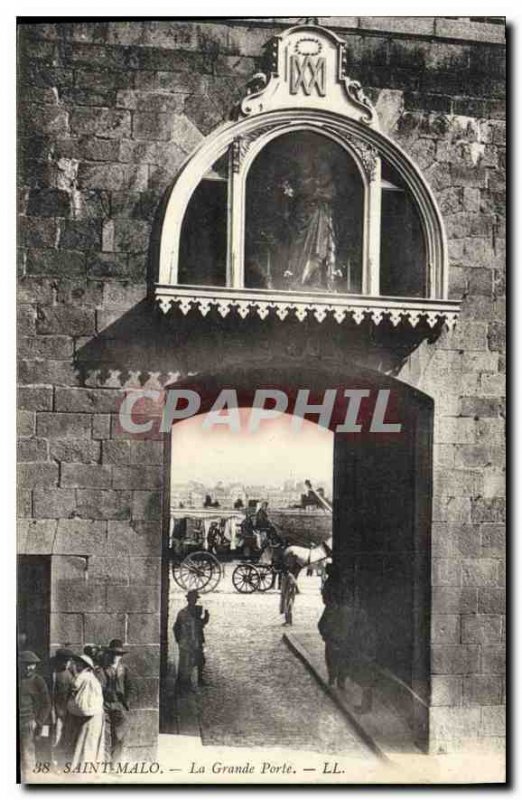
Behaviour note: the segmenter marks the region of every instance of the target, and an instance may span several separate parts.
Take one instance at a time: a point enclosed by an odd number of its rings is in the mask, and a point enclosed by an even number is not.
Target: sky
[[[248,430],[249,409],[240,409],[241,423],[241,433],[233,433],[218,426],[205,431],[202,427],[204,415],[195,416],[173,426],[172,439],[172,483],[183,483],[192,479],[206,484],[237,482],[246,484],[281,485],[287,480],[303,480],[307,478],[318,484],[331,483],[333,468],[333,433],[303,419],[301,430],[295,432],[291,428],[292,415],[282,415],[276,419],[263,421],[258,432],[251,434]]]

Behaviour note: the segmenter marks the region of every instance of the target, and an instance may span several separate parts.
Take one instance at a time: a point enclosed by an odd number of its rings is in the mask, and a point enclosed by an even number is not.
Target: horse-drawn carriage
[[[171,512],[171,526],[169,547],[173,578],[180,587],[186,590],[197,589],[201,594],[215,589],[223,576],[226,563],[239,561],[232,573],[232,582],[235,589],[242,593],[251,593],[257,590],[265,591],[273,585],[285,543],[270,529],[256,529],[253,516],[246,511],[232,511],[210,508],[206,509],[177,509]]]
[[[224,564],[239,561],[232,572],[232,583],[237,592],[247,594],[267,591],[272,588],[285,563],[285,554],[291,553],[302,560],[299,566],[317,562],[317,550],[328,546],[332,534],[331,511],[325,507],[316,508],[270,509],[262,525],[251,509],[229,511],[217,508],[189,509],[172,509],[169,548],[173,579],[184,590],[195,589],[202,593],[210,592],[216,588],[224,574]],[[328,552],[321,550],[319,560],[327,558]]]

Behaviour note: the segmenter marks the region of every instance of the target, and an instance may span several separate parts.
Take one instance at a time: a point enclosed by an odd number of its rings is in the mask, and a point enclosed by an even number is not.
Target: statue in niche
[[[360,262],[362,198],[360,183],[350,172],[351,166],[345,152],[338,146],[314,133],[299,132],[284,137],[265,148],[254,164],[247,183],[246,284],[249,288],[263,288],[276,290],[338,292],[357,291],[357,276],[352,274],[352,264]]]
[[[283,276],[288,279],[293,288],[320,288],[328,290],[335,290],[335,284],[338,279],[343,277],[343,271],[336,266],[336,235],[333,216],[336,190],[329,163],[322,161],[305,161],[302,166],[302,174],[296,190],[293,194],[294,203],[290,217],[293,227],[289,249],[288,267]]]

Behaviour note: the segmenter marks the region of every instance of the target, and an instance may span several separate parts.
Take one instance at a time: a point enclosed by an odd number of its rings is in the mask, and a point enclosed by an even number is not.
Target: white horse
[[[320,545],[309,548],[296,545],[292,545],[285,549],[283,557],[285,566],[297,577],[301,569],[305,567],[307,568],[325,561],[332,556],[332,538],[329,539]]]
[[[323,543],[313,547],[305,547],[297,545],[291,545],[285,549],[283,556],[283,560],[286,567],[297,577],[302,568],[317,564],[324,562],[332,556],[333,548],[333,537],[331,537]],[[332,506],[324,497],[312,488],[310,482],[308,482],[309,490],[315,497],[319,504],[323,506],[326,510],[332,513]]]

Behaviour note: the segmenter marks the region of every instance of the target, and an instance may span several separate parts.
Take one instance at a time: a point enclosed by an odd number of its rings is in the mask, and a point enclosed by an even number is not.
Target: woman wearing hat
[[[102,688],[94,672],[94,663],[88,655],[82,654],[72,658],[72,670],[74,677],[71,689],[71,695],[67,703],[67,713],[64,726],[63,745],[66,760],[71,762],[71,770],[83,763],[89,761],[93,762],[105,760],[104,747],[104,716]]]

